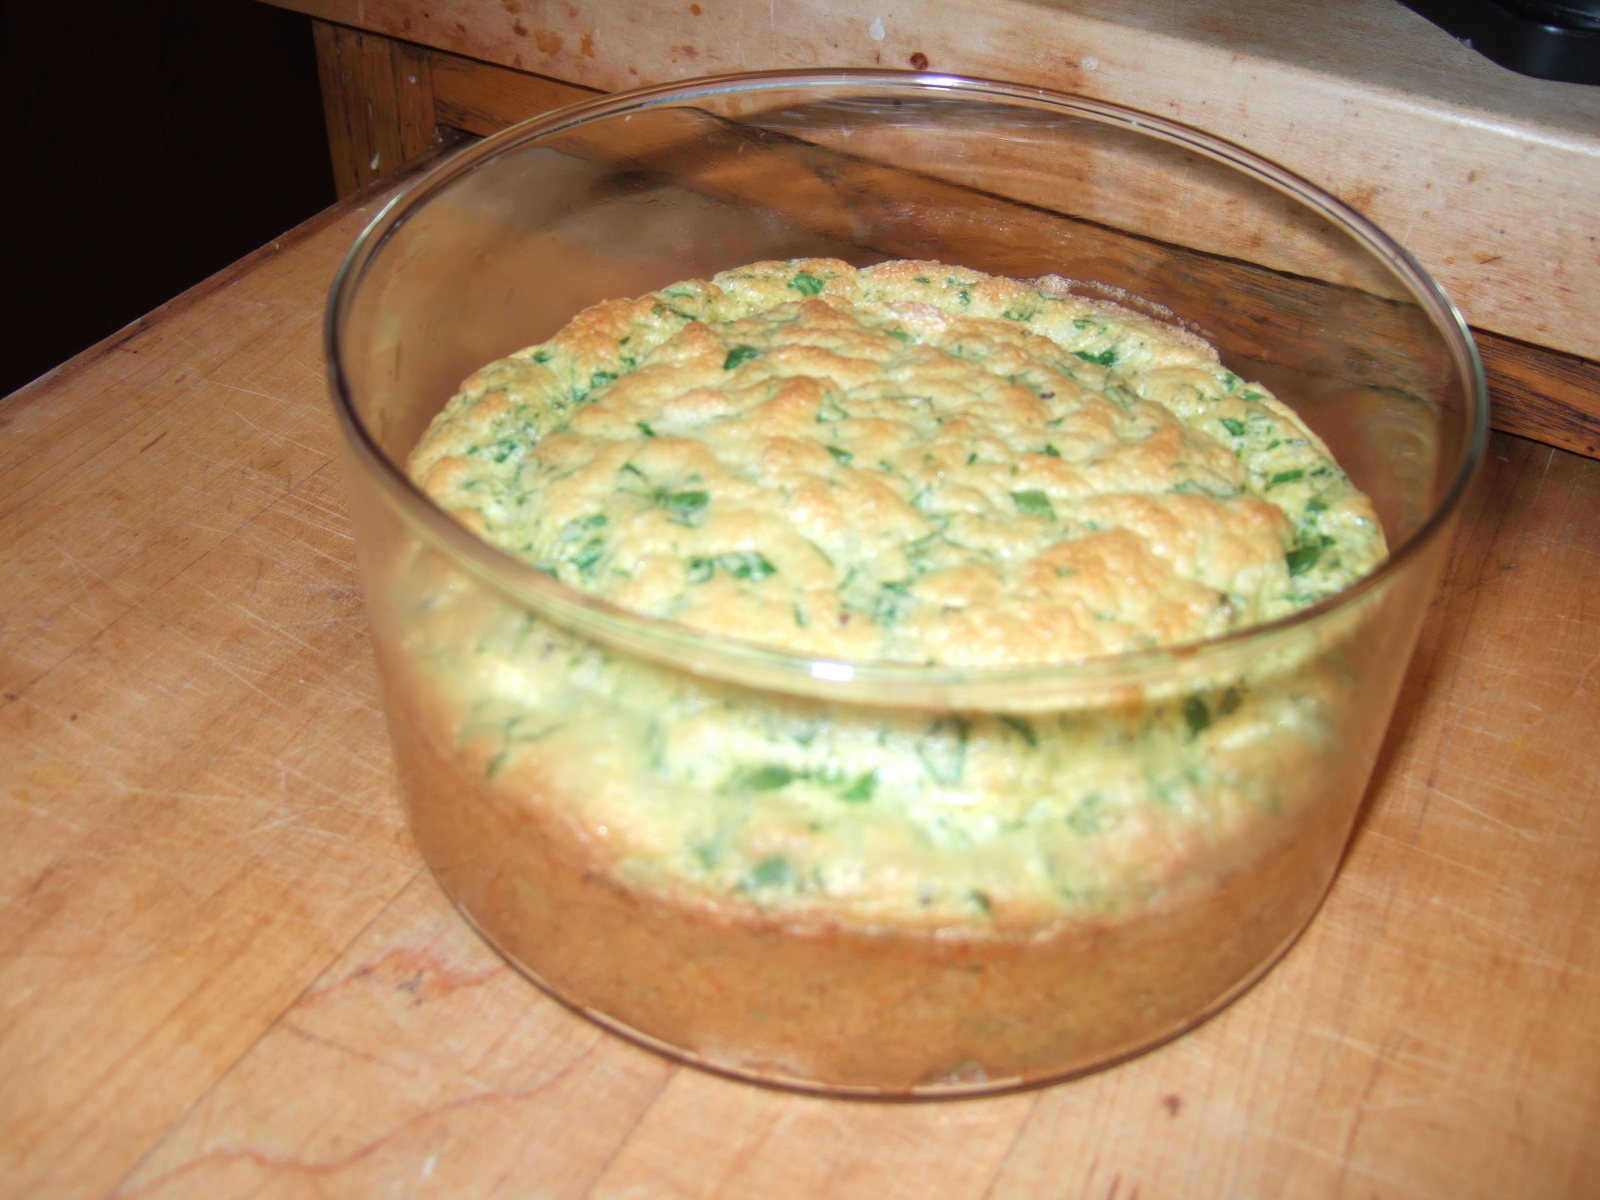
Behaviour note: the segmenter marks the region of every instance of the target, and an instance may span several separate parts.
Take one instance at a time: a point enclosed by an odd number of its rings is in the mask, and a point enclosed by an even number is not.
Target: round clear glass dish
[[[403,795],[416,841],[446,892],[483,935],[542,988],[608,1028],[688,1062],[760,1082],[848,1095],[947,1097],[1035,1084],[1106,1065],[1190,1028],[1250,986],[1304,929],[1330,884],[1353,826],[1487,426],[1483,374],[1462,319],[1414,260],[1365,219],[1322,191],[1233,145],[1154,116],[1073,96],[945,75],[828,71],[710,78],[598,99],[529,121],[459,153],[386,207],[353,247],[331,295],[327,343],[367,602]],[[1207,642],[1084,661],[978,670],[805,659],[647,619],[574,591],[483,542],[429,501],[405,475],[406,456],[462,379],[486,362],[548,337],[583,307],[756,260],[928,258],[1018,278],[1055,274],[1201,334],[1240,377],[1266,383],[1321,437],[1380,513],[1391,556],[1361,583],[1290,617]],[[903,787],[836,787],[843,760]]]

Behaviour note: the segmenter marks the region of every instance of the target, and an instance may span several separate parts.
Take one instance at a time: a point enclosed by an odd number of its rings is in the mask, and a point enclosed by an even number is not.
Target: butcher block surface
[[[620,1041],[565,1010],[515,975],[455,914],[416,854],[398,807],[362,609],[322,361],[321,306],[340,256],[386,196],[362,195],[312,221],[0,404],[0,1135],[0,1197],[378,1196],[887,1198],[1600,1197],[1600,462],[1497,433],[1422,637],[1366,809],[1340,877],[1311,929],[1259,985],[1203,1027],[1135,1060],[1076,1081],[997,1099],[883,1105],[800,1097],[715,1078]]]

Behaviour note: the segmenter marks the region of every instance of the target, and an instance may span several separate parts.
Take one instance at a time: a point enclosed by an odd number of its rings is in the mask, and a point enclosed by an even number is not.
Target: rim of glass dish
[[[323,337],[336,413],[353,448],[390,494],[438,545],[483,580],[564,625],[620,649],[709,676],[825,698],[927,707],[992,706],[1085,689],[1148,687],[1153,681],[1227,671],[1344,612],[1384,587],[1436,538],[1458,507],[1484,455],[1487,437],[1487,390],[1481,361],[1464,319],[1440,286],[1412,255],[1363,215],[1295,173],[1215,135],[1130,107],[1047,89],[944,73],[857,69],[815,69],[724,74],[641,88],[582,101],[503,129],[452,157],[392,198],[356,239],[333,279]],[[1443,337],[1465,384],[1470,427],[1453,480],[1427,518],[1374,571],[1332,596],[1286,616],[1200,641],[1059,662],[995,667],[846,660],[783,651],[633,612],[567,586],[478,537],[433,501],[379,445],[356,411],[339,352],[345,319],[366,269],[388,240],[425,201],[488,160],[519,146],[616,114],[741,92],[756,93],[806,89],[845,88],[920,91],[1012,102],[1129,129],[1197,152],[1290,196],[1344,229],[1397,277]]]

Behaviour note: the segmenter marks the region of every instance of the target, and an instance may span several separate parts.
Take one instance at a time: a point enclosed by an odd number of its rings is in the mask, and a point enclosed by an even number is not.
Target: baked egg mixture
[[[641,614],[819,659],[982,668],[1063,662],[1201,640],[1283,616],[1333,594],[1373,570],[1386,550],[1372,506],[1288,406],[1224,368],[1204,341],[1118,306],[1073,295],[1054,276],[1024,283],[934,262],[896,261],[865,268],[818,259],[759,263],[587,309],[553,337],[478,370],[436,419],[409,461],[410,473],[436,501],[490,542],[575,588]],[[1348,685],[1322,656],[1183,696],[1086,711],[1005,715],[890,711],[760,695],[615,654],[534,618],[484,620],[464,584],[418,597],[411,650],[450,714],[461,760],[497,789],[538,777],[541,802],[561,806],[623,883],[692,901],[833,920],[1003,926],[1141,902],[1160,879],[1220,842],[1306,802]]]

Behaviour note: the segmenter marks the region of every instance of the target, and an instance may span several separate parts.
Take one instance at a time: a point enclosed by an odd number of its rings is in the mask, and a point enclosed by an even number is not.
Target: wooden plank
[[[337,193],[342,198],[385,176],[391,175],[422,155],[438,141],[429,55],[426,49],[407,42],[313,20],[313,31]]]
[[[1484,330],[1474,330],[1491,394],[1491,423],[1495,428],[1524,436],[1590,457],[1600,457],[1600,363],[1505,338]]]
[[[433,86],[439,122],[477,135],[486,135],[558,107],[602,94],[594,89],[569,84],[549,78],[503,68],[440,52],[434,56]]]
[[[1600,355],[1600,157],[1600,90],[1519,77],[1480,58],[1394,0],[1353,0],[1321,7],[1298,0],[1105,0],[1067,5],[1008,0],[953,5],[946,0],[905,0],[890,11],[868,0],[779,0],[763,5],[714,0],[682,5],[560,4],[513,0],[491,6],[462,0],[274,0],[283,6],[472,58],[606,91],[726,71],[844,66],[922,67],[1081,93],[1171,117],[1241,143],[1332,191],[1390,231],[1438,277],[1475,327],[1588,358]]]

